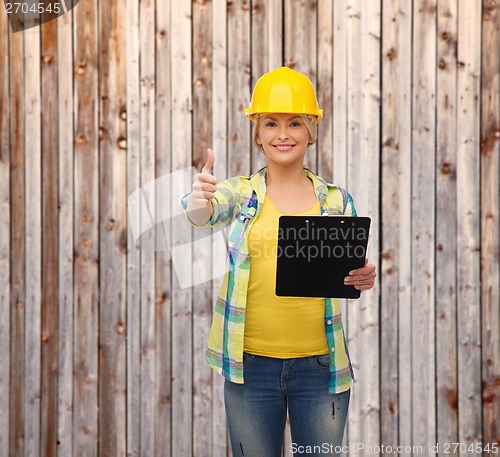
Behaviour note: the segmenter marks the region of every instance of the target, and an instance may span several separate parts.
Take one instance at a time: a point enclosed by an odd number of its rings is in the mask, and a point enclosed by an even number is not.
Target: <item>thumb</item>
[[[207,148],[207,157],[206,162],[203,168],[202,169],[202,173],[205,173],[210,174],[212,168],[214,164],[215,159],[213,150],[209,148]]]

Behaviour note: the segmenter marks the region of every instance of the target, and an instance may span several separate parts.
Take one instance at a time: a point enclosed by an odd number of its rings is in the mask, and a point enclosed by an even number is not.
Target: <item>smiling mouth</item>
[[[282,151],[288,151],[292,149],[295,145],[293,144],[282,144],[278,145],[273,145],[277,150]]]

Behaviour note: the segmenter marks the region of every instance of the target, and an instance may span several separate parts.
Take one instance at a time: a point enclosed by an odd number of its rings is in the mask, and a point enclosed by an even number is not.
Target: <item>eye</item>
[[[265,126],[268,127],[275,127],[276,125],[277,124],[273,121],[270,121],[266,123]]]
[[[297,121],[293,121],[290,125],[293,127],[299,127],[303,124],[301,122]]]

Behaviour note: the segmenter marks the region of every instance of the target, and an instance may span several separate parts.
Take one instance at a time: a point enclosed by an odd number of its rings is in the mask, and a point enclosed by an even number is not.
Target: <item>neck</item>
[[[270,184],[275,187],[290,188],[299,186],[309,182],[307,177],[304,173],[303,168],[303,163],[301,162],[294,164],[283,166],[270,162],[268,165],[266,176],[266,184],[269,188]]]

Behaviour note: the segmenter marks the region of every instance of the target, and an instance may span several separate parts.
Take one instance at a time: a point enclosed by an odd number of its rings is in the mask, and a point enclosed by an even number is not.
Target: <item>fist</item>
[[[211,148],[207,148],[207,157],[206,162],[201,171],[201,173],[198,173],[192,186],[192,191],[189,197],[190,206],[194,209],[195,208],[207,207],[214,196],[216,189],[216,178],[211,173],[211,169],[213,168],[214,160],[214,154]]]

